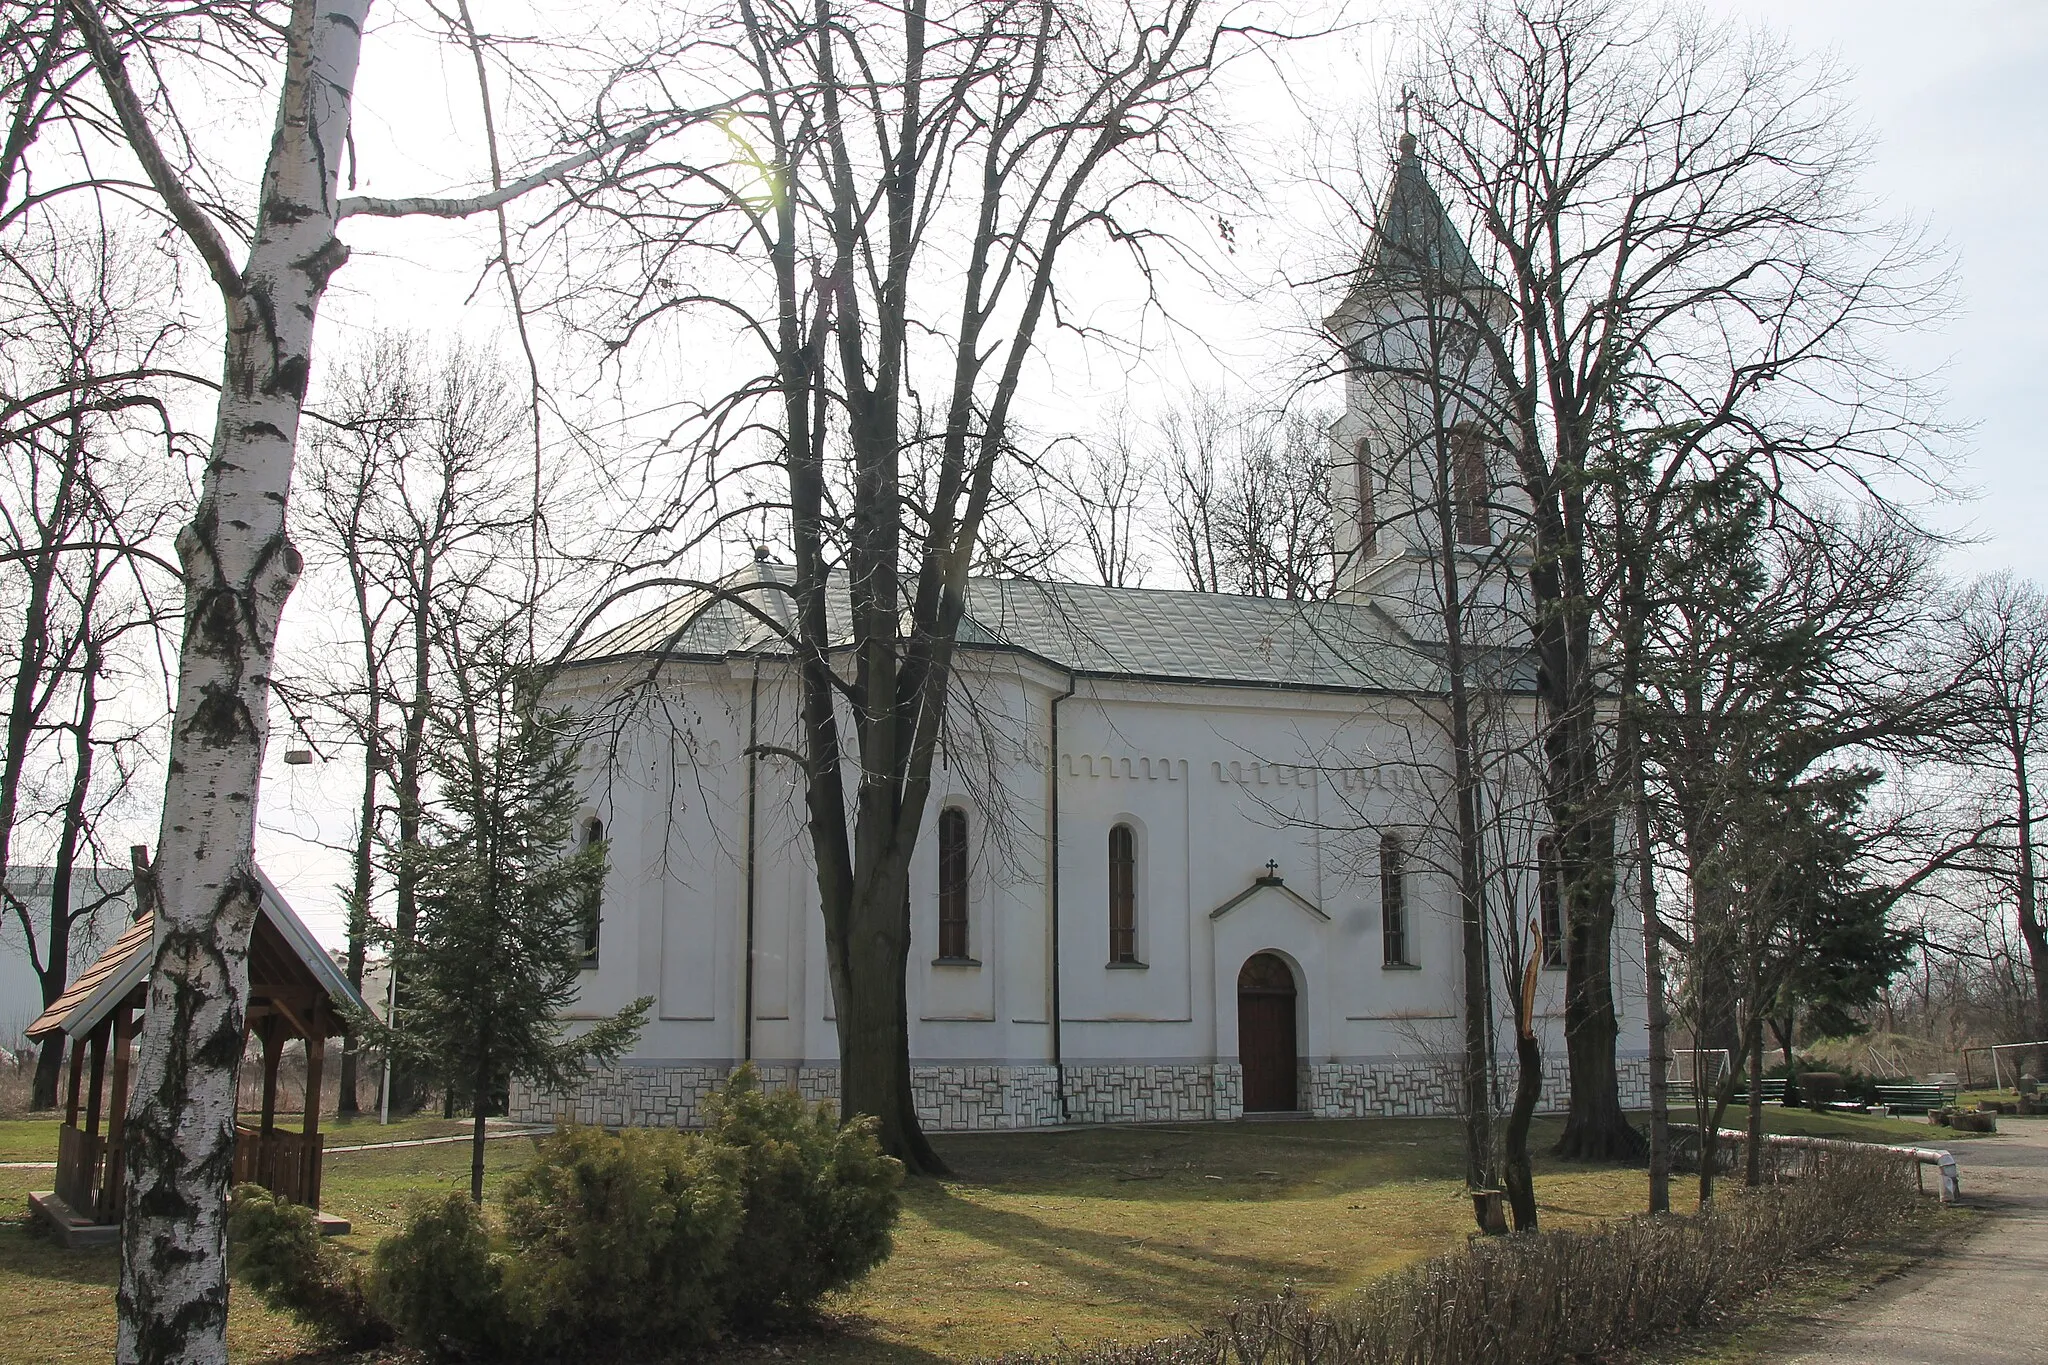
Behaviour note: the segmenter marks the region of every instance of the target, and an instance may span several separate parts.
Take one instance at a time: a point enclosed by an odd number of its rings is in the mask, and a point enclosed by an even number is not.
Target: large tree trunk
[[[1528,1140],[1530,1126],[1541,1095],[1543,1081],[1541,1049],[1532,1029],[1517,1029],[1518,1068],[1516,1093],[1506,1126],[1503,1181],[1515,1232],[1532,1232],[1538,1229],[1538,1210],[1534,1190]]]
[[[315,315],[329,279],[348,254],[335,235],[339,175],[368,0],[295,0],[286,36],[287,61],[251,244],[240,268],[157,151],[145,116],[98,14],[76,4],[111,100],[158,190],[205,256],[227,310],[224,361],[216,428],[194,518],[177,539],[187,592],[157,870],[159,889],[152,969],[127,1121],[126,1201],[119,1295],[119,1359],[134,1364],[226,1361],[225,1204],[235,1136],[235,1081],[246,1011],[246,954],[261,900],[252,853],[259,776],[267,730],[272,655],[278,621],[301,564],[284,524],[295,442],[311,365]]]
[[[2018,819],[2017,841],[2018,865],[2017,905],[2019,929],[2028,951],[2035,996],[2035,1038],[2048,1039],[2048,928],[2044,928],[2040,913],[2032,830],[2033,818],[2026,742],[2015,729],[2009,742],[2013,759]],[[2036,1056],[2036,1077],[2048,1081],[2048,1048]]]
[[[1569,1113],[1556,1149],[1560,1155],[1581,1160],[1618,1160],[1639,1157],[1645,1148],[1641,1135],[1631,1126],[1620,1102],[1616,1049],[1619,1027],[1613,1000],[1611,977],[1613,914],[1612,885],[1612,862],[1613,820],[1604,818],[1585,822],[1569,842],[1579,844],[1574,860],[1583,875],[1604,882],[1604,890],[1586,895],[1567,917],[1566,1047],[1569,1076]]]
[[[85,450],[82,435],[74,423],[55,491],[45,547],[30,559],[30,577],[16,647],[16,672],[10,688],[4,743],[0,751],[0,887],[11,868],[11,843],[29,751],[42,708],[37,694],[47,695],[45,673],[49,660],[50,599],[59,568],[59,552],[51,547],[66,536],[78,464]],[[68,907],[53,900],[49,930],[38,971],[42,1002],[45,1009],[60,996],[69,978]],[[61,1036],[44,1041],[32,1087],[32,1109],[54,1109],[64,1043]],[[33,949],[32,921],[25,907],[18,912],[26,943]]]
[[[43,979],[44,1007],[48,1008],[62,992],[67,982],[73,924],[72,892],[78,853],[85,834],[86,810],[91,788],[95,749],[92,736],[97,707],[97,686],[103,661],[101,645],[93,636],[90,617],[80,622],[87,641],[80,672],[80,693],[73,727],[74,750],[72,782],[66,798],[50,889],[50,909]],[[40,1052],[31,1097],[32,1110],[55,1110],[64,1039],[61,1034],[46,1039]],[[95,885],[95,898],[104,892]]]
[[[835,956],[843,956],[850,970],[845,977],[861,986],[835,995],[835,1013],[840,1056],[842,1118],[871,1114],[877,1121],[879,1142],[914,1170],[943,1173],[945,1167],[924,1134],[915,1110],[910,1069],[906,987],[910,929],[905,880],[899,873],[872,894],[854,898],[843,918],[847,931]]]
[[[1585,578],[1583,547],[1585,521],[1584,490],[1553,486],[1587,464],[1578,437],[1561,421],[1559,475],[1535,471],[1526,480],[1532,500],[1535,552],[1529,576],[1544,723],[1546,795],[1556,837],[1565,914],[1565,1023],[1569,1097],[1566,1124],[1555,1149],[1560,1156],[1584,1160],[1630,1159],[1641,1155],[1644,1143],[1621,1109],[1615,1051],[1619,1031],[1613,1000],[1611,973],[1615,878],[1614,819],[1600,773],[1599,707],[1601,699],[1592,648],[1590,591]]]
[[[1650,1129],[1649,1134],[1649,1213],[1669,1213],[1671,1164],[1669,1110],[1670,1024],[1663,959],[1662,925],[1659,912],[1648,803],[1639,747],[1635,767],[1635,803],[1640,863],[1638,870],[1645,937],[1645,978],[1648,1016]]]
[[[364,979],[367,938],[370,924],[369,904],[373,889],[373,852],[376,822],[377,776],[380,761],[378,677],[371,671],[367,691],[365,770],[357,842],[353,855],[353,875],[347,925],[346,972],[348,981],[360,996]],[[338,1117],[359,1115],[358,1078],[360,1052],[355,1031],[345,1037],[339,1076]],[[368,637],[368,614],[358,614],[364,625]]]

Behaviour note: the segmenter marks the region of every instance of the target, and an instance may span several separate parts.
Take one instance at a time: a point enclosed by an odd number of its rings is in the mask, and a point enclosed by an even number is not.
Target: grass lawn
[[[1024,1348],[1150,1338],[1209,1323],[1234,1300],[1293,1284],[1318,1297],[1341,1292],[1402,1263],[1461,1243],[1471,1225],[1457,1124],[1449,1119],[1284,1122],[1093,1129],[1057,1133],[942,1135],[935,1142],[954,1175],[909,1182],[894,1256],[866,1282],[828,1305],[844,1330],[828,1340],[785,1344],[784,1353],[828,1365],[882,1365],[960,1359]],[[48,1186],[48,1171],[0,1170],[0,1364],[105,1358],[112,1346],[114,1253],[65,1253],[26,1232],[26,1191]],[[344,1246],[363,1253],[395,1225],[410,1192],[466,1187],[468,1146],[451,1144],[329,1156],[325,1204],[356,1224]],[[1538,1159],[1538,1193],[1546,1226],[1569,1226],[1639,1210],[1646,1191],[1641,1169],[1575,1166]],[[231,1346],[238,1361],[286,1359],[304,1346],[293,1328],[237,1293],[231,1315]],[[1888,1141],[1930,1139],[1927,1125],[1769,1108],[1773,1128]],[[50,1159],[53,1124],[0,1123],[3,1159]],[[490,1142],[487,1174],[492,1185],[532,1157],[532,1139],[511,1136]],[[332,1130],[334,1147],[399,1136],[372,1123]],[[1556,1137],[1556,1121],[1539,1120],[1532,1140],[1539,1153]],[[448,1131],[442,1120],[413,1120],[406,1137]],[[1692,1184],[1680,1181],[1673,1196],[1689,1202]]]
[[[373,1114],[348,1120],[323,1117],[322,1126],[328,1148],[466,1134],[471,1130],[468,1119],[446,1120],[436,1117],[410,1117],[380,1127]],[[47,1117],[0,1119],[0,1162],[35,1161],[54,1161],[57,1121]],[[301,1127],[300,1115],[279,1115],[278,1124],[295,1132]],[[259,1120],[256,1114],[242,1116],[252,1126]]]

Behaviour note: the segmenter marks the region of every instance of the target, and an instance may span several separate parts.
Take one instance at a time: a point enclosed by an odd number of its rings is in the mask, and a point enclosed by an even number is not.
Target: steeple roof
[[[1401,135],[1399,153],[1359,283],[1394,288],[1490,288],[1494,286],[1480,270],[1424,172],[1413,134]]]

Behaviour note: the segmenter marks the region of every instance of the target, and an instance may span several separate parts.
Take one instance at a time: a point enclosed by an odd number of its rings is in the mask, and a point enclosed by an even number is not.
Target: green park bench
[[[1948,1107],[1954,1104],[1957,1092],[1953,1087],[1921,1084],[1880,1084],[1875,1087],[1878,1103],[1893,1113],[1927,1114],[1936,1109]]]

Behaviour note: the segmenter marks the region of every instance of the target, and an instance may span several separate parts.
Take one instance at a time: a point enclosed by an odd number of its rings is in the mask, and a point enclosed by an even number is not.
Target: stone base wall
[[[1081,1123],[1194,1121],[1237,1118],[1242,1115],[1242,1083],[1240,1066],[1227,1063],[1072,1065],[1067,1070],[1068,1110],[1070,1121]]]
[[[1243,1116],[1241,1067],[1235,1062],[1163,1064],[1077,1064],[1067,1067],[1067,1113],[1061,1114],[1056,1073],[1051,1065],[987,1063],[913,1065],[912,1084],[920,1121],[932,1131],[999,1131],[1078,1123],[1172,1122],[1237,1119]],[[509,1113],[517,1121],[544,1124],[563,1117],[586,1125],[692,1127],[701,1121],[701,1102],[730,1074],[727,1065],[633,1061],[593,1075],[571,1095],[549,1095],[514,1086]],[[1327,1118],[1453,1115],[1458,1111],[1458,1064],[1399,1057],[1302,1064],[1297,1088],[1304,1111]],[[836,1066],[769,1065],[758,1068],[768,1089],[794,1089],[813,1102],[837,1100],[839,1078]],[[1648,1104],[1648,1060],[1618,1058],[1623,1107],[1639,1110]],[[1547,1058],[1540,1111],[1560,1112],[1568,1098],[1566,1061],[1560,1056]]]
[[[1368,1117],[1452,1115],[1460,1111],[1460,1066],[1455,1062],[1374,1058],[1368,1061],[1302,1064],[1299,1088],[1306,1110],[1320,1117]],[[1634,1110],[1648,1108],[1648,1058],[1617,1058],[1619,1090],[1623,1108]],[[1568,1063],[1562,1055],[1545,1057],[1543,1087],[1537,1112],[1563,1112],[1569,1101]],[[1510,1097],[1516,1071],[1511,1059],[1501,1068],[1503,1087]]]

